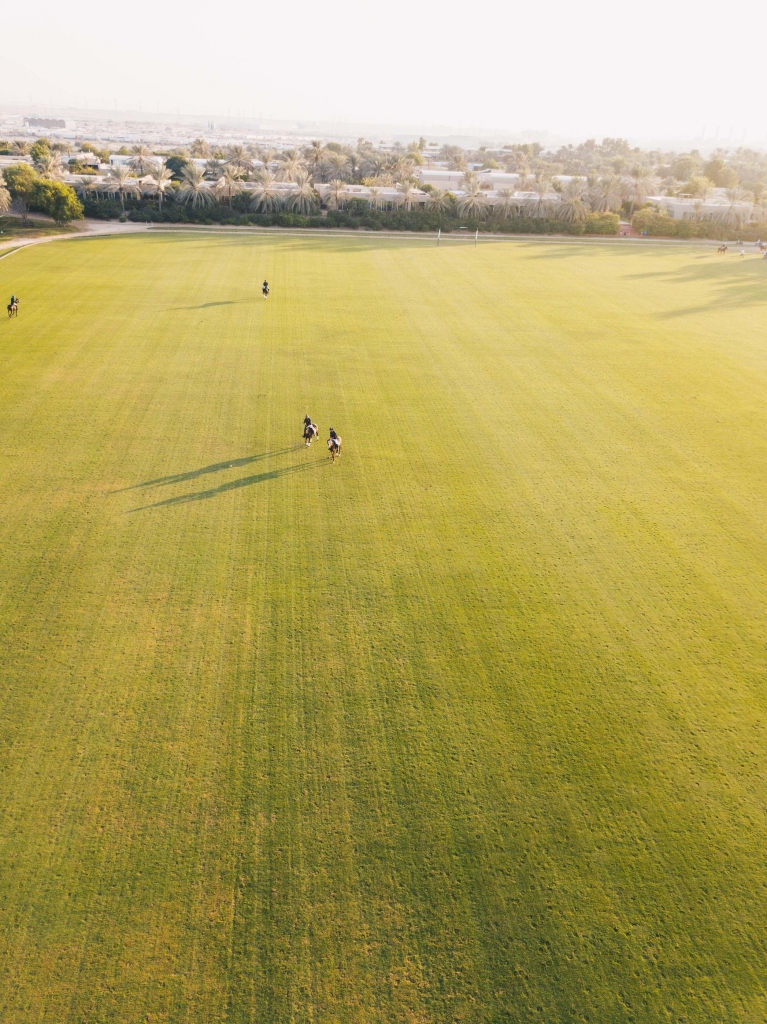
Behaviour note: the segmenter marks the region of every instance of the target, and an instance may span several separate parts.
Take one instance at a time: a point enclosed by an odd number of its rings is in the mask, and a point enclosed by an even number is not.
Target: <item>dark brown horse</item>
[[[7,309],[7,313],[9,318],[13,316],[18,316],[18,302],[8,304]]]
[[[341,456],[342,439],[337,436],[335,438],[331,437],[327,439],[327,444],[330,456],[333,462],[335,462],[336,458]]]

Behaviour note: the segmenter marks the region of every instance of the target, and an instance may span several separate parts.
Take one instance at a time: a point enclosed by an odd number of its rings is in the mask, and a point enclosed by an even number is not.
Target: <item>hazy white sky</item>
[[[215,115],[240,114],[277,118],[336,120],[518,131],[537,129],[575,137],[621,135],[637,138],[688,138],[719,133],[719,139],[754,143],[767,141],[764,45],[767,16],[767,0],[743,0],[733,7],[678,0],[589,0],[515,4],[494,0],[474,4],[427,0],[415,4],[396,0],[367,5],[349,0],[280,4],[234,0],[220,4],[191,0],[150,3],[38,0],[12,7],[14,47],[6,46],[0,65],[0,103],[36,106],[69,106]]]

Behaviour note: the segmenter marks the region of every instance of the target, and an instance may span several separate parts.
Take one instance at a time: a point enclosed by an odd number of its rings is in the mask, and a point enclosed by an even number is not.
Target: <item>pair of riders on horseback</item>
[[[304,429],[303,436],[308,447],[313,439],[319,435],[318,428],[307,414],[304,418]],[[327,443],[332,458],[340,454],[342,440],[331,426],[329,433],[329,437]]]

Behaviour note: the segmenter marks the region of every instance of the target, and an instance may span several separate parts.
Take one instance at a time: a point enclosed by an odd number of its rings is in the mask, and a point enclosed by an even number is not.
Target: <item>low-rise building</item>
[[[746,223],[751,220],[754,210],[754,202],[747,200],[730,202],[722,190],[716,190],[713,194],[704,198],[686,195],[668,196],[648,196],[646,201],[676,220],[721,220],[729,210],[735,211],[742,221]]]
[[[422,167],[417,170],[416,174],[420,185],[428,184],[433,187],[456,193],[462,190],[464,186],[466,172],[459,170],[441,170],[432,168]],[[470,172],[477,175],[481,188],[491,190],[513,188],[519,183],[520,175],[516,173],[487,169]]]
[[[361,200],[380,209],[391,209],[402,205],[405,201],[405,194],[395,186],[369,186],[353,184],[347,184],[339,196],[339,201],[344,204],[354,200]],[[428,201],[428,193],[414,187],[408,194],[407,201],[411,208],[423,208]],[[314,187],[324,203],[332,191],[332,186],[328,184],[318,183]],[[288,189],[292,188],[291,183],[286,183]]]

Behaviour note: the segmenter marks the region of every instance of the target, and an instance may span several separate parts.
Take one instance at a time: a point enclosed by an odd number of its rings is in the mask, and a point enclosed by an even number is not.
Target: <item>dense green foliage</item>
[[[635,229],[652,237],[660,237],[684,239],[697,238],[732,239],[737,238],[747,241],[755,241],[767,237],[767,226],[763,222],[737,227],[726,227],[720,223],[705,220],[701,221],[676,219],[663,212],[647,207],[636,212],[632,219],[632,225]]]
[[[27,210],[35,210],[49,215],[59,224],[64,224],[83,217],[84,210],[74,191],[71,187],[60,182],[41,178],[31,165],[24,163],[4,168],[4,176],[11,195],[20,206],[25,222]]]
[[[51,154],[51,149],[49,140],[45,138],[40,138],[31,146],[30,154],[34,163],[38,163]]]
[[[164,161],[169,171],[170,170],[174,180],[180,180],[181,174],[184,169],[190,166],[190,162],[186,159],[180,156],[171,155]]]
[[[21,213],[23,224],[27,223],[27,215],[33,196],[36,183],[38,179],[38,175],[30,165],[25,163],[10,165],[2,170],[6,185],[11,196]]]
[[[618,215],[614,213],[592,213],[588,214],[585,222],[584,229],[586,234],[607,235],[617,235],[619,231],[620,223]]]
[[[716,187],[727,188],[732,188],[738,185],[738,176],[735,170],[726,164],[724,160],[720,157],[714,157],[703,165],[703,173]]]
[[[683,220],[671,218],[668,213],[651,208],[645,208],[636,212],[632,219],[632,227],[641,232],[646,232],[649,236],[683,238],[708,237],[712,232],[722,234],[722,228],[718,225],[703,221]]]
[[[367,204],[357,201],[349,204],[350,209],[328,211],[325,215],[305,216],[284,211],[271,214],[251,213],[247,194],[233,197],[232,207],[222,204],[195,209],[176,203],[165,202],[161,211],[156,201],[132,198],[126,200],[127,218],[132,221],[162,223],[221,224],[267,226],[418,231],[435,232],[439,229],[449,233],[463,227],[484,233],[580,235],[586,233],[610,235],[617,233],[618,219],[614,214],[590,218],[585,225],[522,217],[502,218],[498,216],[478,221],[470,218],[421,210],[396,210],[389,212],[370,209]],[[120,201],[85,199],[84,206],[85,216],[97,219],[116,219],[122,215]]]
[[[30,208],[49,215],[59,224],[65,224],[83,217],[84,211],[82,204],[71,187],[58,181],[38,179],[34,184],[31,195]]]
[[[728,1024],[765,1019],[764,937],[767,932],[767,765],[765,671],[767,360],[765,263],[682,249],[564,244],[426,244],[420,239],[152,234],[39,245],[0,262],[0,292],[22,296],[22,317],[0,321],[0,489],[0,1018],[4,1024],[659,1024]],[[304,412],[345,438],[340,465],[298,440]]]

